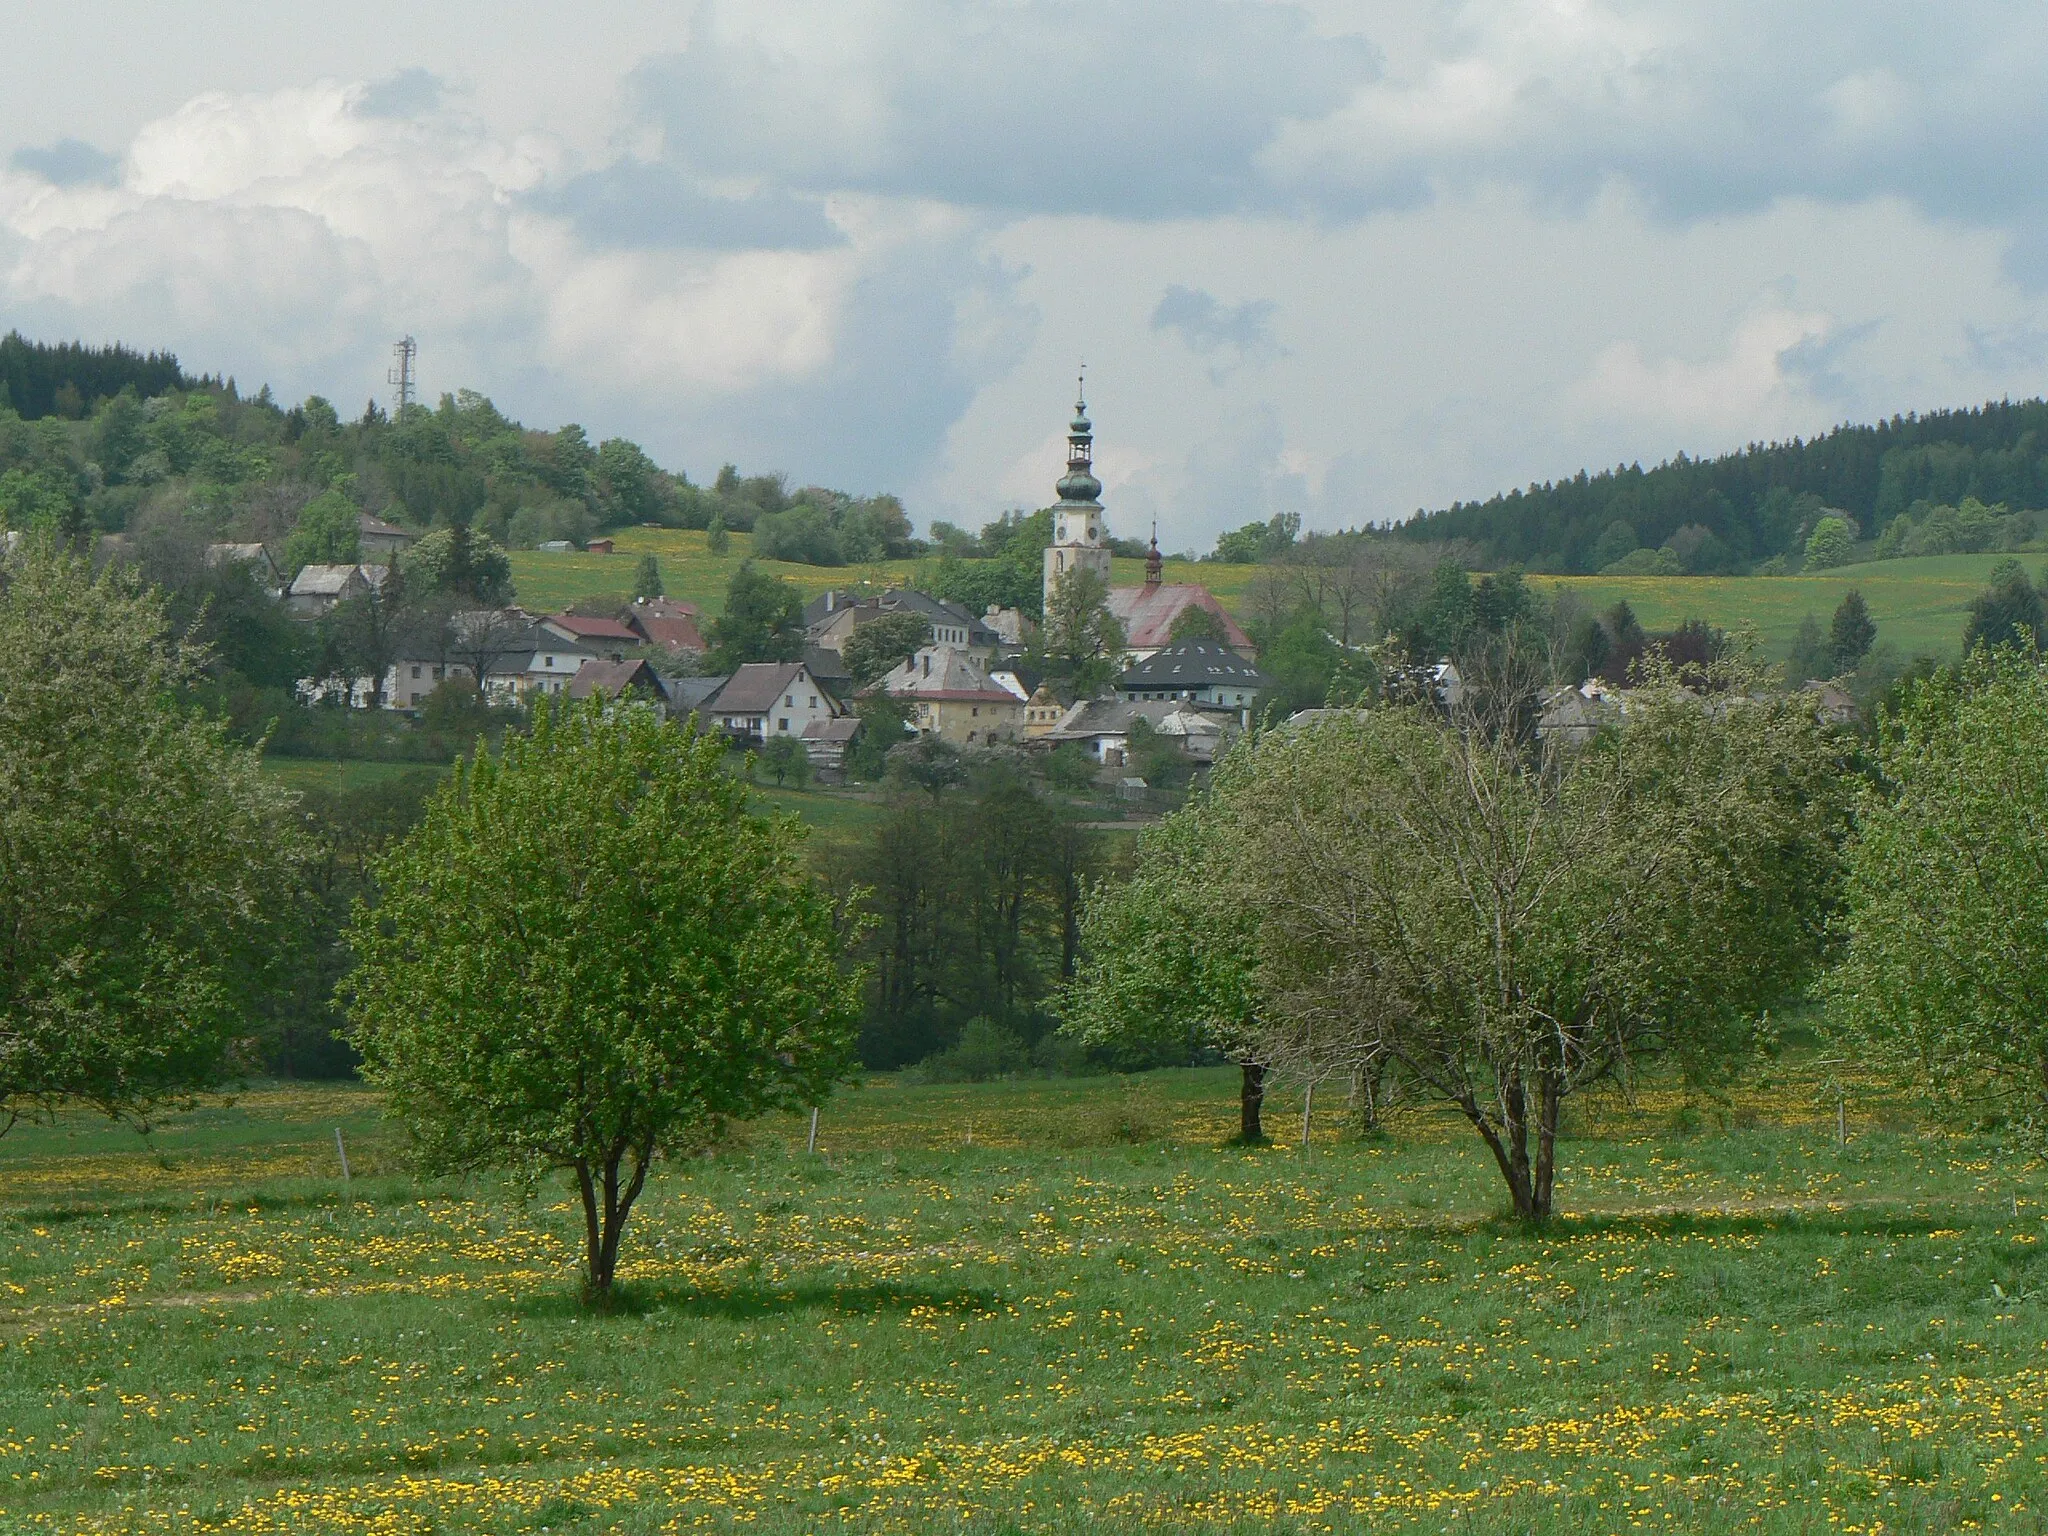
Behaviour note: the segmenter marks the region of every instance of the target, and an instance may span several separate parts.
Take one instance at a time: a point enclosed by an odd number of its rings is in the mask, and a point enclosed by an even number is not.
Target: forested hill
[[[1811,440],[1756,446],[1714,459],[1677,458],[1650,470],[1629,466],[1418,514],[1398,530],[1416,540],[1470,540],[1488,566],[1518,564],[1539,571],[1586,572],[1601,570],[1636,548],[1672,547],[1688,571],[1744,570],[1781,555],[1795,560],[1823,511],[1847,511],[1858,541],[1874,540],[1901,514],[1974,500],[2014,512],[2048,508],[2048,401],[2036,399],[1900,417],[1869,426],[1846,425]]]
[[[90,348],[76,342],[53,345],[28,341],[15,331],[0,339],[0,406],[30,421],[53,415],[77,418],[90,413],[103,400],[129,390],[143,398],[222,381],[190,379],[182,373],[176,356],[168,353],[143,354],[118,344],[104,348]]]
[[[352,559],[355,513],[370,513],[421,532],[462,524],[514,549],[562,539],[578,543],[615,526],[634,523],[752,532],[757,555],[828,565],[900,557],[918,548],[898,499],[887,495],[860,497],[820,487],[791,488],[779,474],[742,475],[729,464],[706,486],[656,465],[636,443],[615,437],[593,442],[577,423],[538,431],[506,417],[483,395],[467,390],[409,407],[395,421],[373,401],[352,418],[318,395],[288,406],[266,388],[244,396],[231,378],[188,375],[172,354],[32,342],[15,333],[0,339],[0,527],[244,542],[264,541],[292,561]],[[337,533],[330,539],[301,529],[301,513],[317,502]]]

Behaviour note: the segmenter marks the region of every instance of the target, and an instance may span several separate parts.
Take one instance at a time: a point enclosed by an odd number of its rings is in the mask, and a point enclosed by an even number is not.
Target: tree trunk
[[[601,1308],[610,1303],[621,1239],[632,1207],[642,1190],[652,1155],[651,1144],[631,1145],[622,1140],[609,1146],[601,1163],[580,1157],[575,1165],[585,1215],[585,1297],[587,1302]],[[624,1166],[629,1152],[633,1155],[630,1166]]]
[[[1261,1115],[1266,1071],[1265,1065],[1247,1060],[1241,1062],[1240,1129],[1238,1140],[1247,1145],[1264,1143]]]
[[[1554,1076],[1546,1073],[1539,1083],[1538,1116],[1538,1147],[1532,1187],[1532,1214],[1537,1220],[1547,1219],[1552,1212],[1554,1179],[1556,1166],[1555,1143],[1561,1114],[1562,1088]]]

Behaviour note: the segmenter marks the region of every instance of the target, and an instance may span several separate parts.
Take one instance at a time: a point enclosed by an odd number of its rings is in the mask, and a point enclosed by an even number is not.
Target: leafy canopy
[[[349,937],[359,965],[346,986],[355,1042],[428,1166],[453,1170],[505,1166],[531,1180],[552,1167],[573,1171],[584,1204],[586,1284],[600,1298],[612,1284],[622,1231],[655,1157],[711,1142],[733,1121],[816,1103],[849,1068],[859,1019],[860,977],[842,968],[835,912],[798,860],[799,824],[749,815],[744,787],[723,769],[723,742],[596,701],[540,712],[533,733],[465,766],[433,801],[418,829],[377,863],[380,903],[357,906]]]
[[[76,1099],[114,1115],[138,1114],[218,1081],[238,1064],[253,988],[294,911],[301,846],[288,794],[261,778],[255,751],[230,744],[221,725],[180,710],[172,697],[197,678],[201,656],[170,641],[159,599],[112,570],[94,579],[86,563],[32,540],[0,567],[0,846],[0,919],[8,936],[0,976],[0,1124]]]
[[[1845,956],[1826,984],[1829,1028],[1860,1058],[1881,1062],[1949,1107],[1991,1108],[2036,1147],[2048,1145],[2048,844],[2040,831],[2048,809],[2048,677],[2028,652],[1973,652],[1959,669],[1907,685],[1899,711],[1880,722],[1877,781],[1865,790],[1846,860]]]

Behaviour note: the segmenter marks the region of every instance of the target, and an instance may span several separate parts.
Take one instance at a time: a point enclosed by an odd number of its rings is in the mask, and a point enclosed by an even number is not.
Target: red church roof
[[[1246,633],[1204,586],[1189,583],[1163,584],[1113,588],[1107,596],[1107,606],[1124,630],[1126,645],[1135,650],[1153,650],[1169,644],[1173,624],[1184,610],[1192,606],[1205,609],[1219,620],[1225,643],[1246,657],[1255,655],[1255,648]]]

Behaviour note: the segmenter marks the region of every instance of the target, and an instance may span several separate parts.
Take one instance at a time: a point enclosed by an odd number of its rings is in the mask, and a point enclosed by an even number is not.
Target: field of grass
[[[1539,585],[1570,590],[1596,609],[1627,599],[1647,629],[1671,628],[1686,617],[1701,617],[1725,628],[1753,624],[1771,655],[1784,656],[1803,617],[1811,611],[1824,624],[1849,588],[1861,589],[1879,628],[1879,639],[1896,646],[1903,657],[1956,654],[1970,603],[2001,555],[1980,554],[1872,562],[1802,577],[1533,577]],[[554,611],[580,599],[630,594],[636,555],[657,553],[669,594],[697,602],[712,616],[722,609],[726,584],[748,551],[749,535],[733,534],[725,556],[710,556],[702,532],[638,528],[618,531],[614,555],[515,553],[511,556],[519,601],[538,611]],[[761,567],[797,585],[809,596],[836,586],[879,589],[913,580],[924,561],[895,561],[834,569],[764,561]],[[1202,583],[1240,618],[1258,567],[1168,560],[1164,579]],[[1119,559],[1112,563],[1115,584],[1137,584],[1143,580],[1143,562]]]
[[[319,759],[268,755],[261,760],[264,772],[292,789],[344,792],[367,788],[416,774],[438,778],[448,770],[441,764],[388,761]]]
[[[1969,605],[2002,555],[1977,554],[1880,561],[1792,577],[1534,577],[1535,584],[1570,590],[1598,610],[1626,598],[1646,629],[1669,629],[1686,617],[1700,617],[1726,628],[1752,623],[1773,657],[1787,653],[1802,618],[1812,612],[1824,626],[1849,589],[1861,589],[1877,627],[1879,642],[1893,644],[1905,659],[1922,654],[1951,658],[1959,652]],[[2039,576],[2040,555],[2022,555],[2031,575]]]
[[[630,597],[638,555],[651,552],[659,558],[668,595],[700,604],[710,616],[721,612],[728,581],[750,552],[751,535],[731,533],[725,555],[710,555],[704,532],[653,528],[627,528],[614,532],[616,550],[612,555],[562,554],[516,551],[510,555],[518,601],[535,612],[557,611],[576,601],[603,596]],[[935,562],[906,560],[837,567],[822,567],[773,561],[759,561],[761,568],[800,587],[808,597],[836,587],[878,591],[912,582],[920,566]],[[1258,567],[1199,564],[1168,560],[1165,580],[1202,582],[1233,610]],[[1144,577],[1142,560],[1114,560],[1113,582],[1137,585]]]
[[[1314,1149],[1229,1150],[1232,1073],[914,1089],[882,1080],[829,1103],[815,1160],[795,1120],[749,1125],[727,1152],[661,1168],[628,1235],[631,1308],[599,1318],[573,1304],[574,1214],[558,1182],[528,1200],[501,1181],[415,1182],[365,1090],[276,1086],[162,1123],[149,1142],[81,1118],[0,1138],[0,1530],[71,1532],[1271,1531],[1762,1532],[2042,1530],[2048,1382],[2040,1172],[1979,1143],[1923,1133],[1896,1110],[1859,1094],[1844,1147],[1810,1064],[1739,1097],[1722,1124],[1660,1095],[1581,1108],[1564,1152],[1559,1218],[1536,1234],[1507,1227],[1476,1141],[1435,1114],[1412,1115],[1384,1141],[1345,1140],[1339,1105],[1319,1115]],[[355,1178],[339,1177],[335,1127],[346,1132]],[[1274,1130],[1299,1120],[1284,1092],[1271,1101]]]

